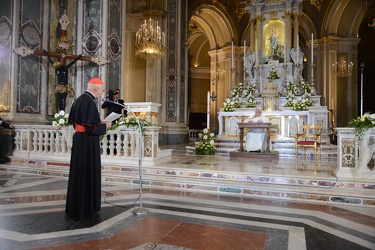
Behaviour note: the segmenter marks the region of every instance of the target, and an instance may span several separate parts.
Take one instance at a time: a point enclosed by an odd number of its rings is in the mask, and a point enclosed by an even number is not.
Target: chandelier
[[[336,62],[333,64],[334,70],[338,77],[347,77],[351,76],[352,71],[353,67],[353,63],[351,62],[347,62],[346,56],[342,55],[339,58],[338,62]]]
[[[144,21],[140,28],[136,34],[135,51],[135,55],[140,57],[146,60],[149,59],[158,59],[164,57],[165,53],[166,45],[165,47],[166,42],[165,33],[163,32],[155,19],[150,18],[150,19]]]

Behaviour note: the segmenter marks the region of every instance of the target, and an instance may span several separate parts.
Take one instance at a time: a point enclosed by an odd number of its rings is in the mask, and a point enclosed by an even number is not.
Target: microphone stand
[[[133,214],[137,216],[145,215],[149,213],[149,210],[142,207],[142,202],[143,204],[142,197],[142,183],[143,185],[142,178],[142,168],[143,150],[143,146],[142,129],[138,118],[134,112],[128,107],[125,105],[109,100],[103,98],[102,101],[112,103],[121,106],[131,112],[136,118],[136,120],[138,124],[139,134],[139,179],[140,183],[139,200],[139,208],[133,210]]]

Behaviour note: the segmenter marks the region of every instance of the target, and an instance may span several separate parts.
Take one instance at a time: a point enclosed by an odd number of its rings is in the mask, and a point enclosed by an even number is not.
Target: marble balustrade
[[[69,162],[71,153],[72,141],[74,130],[72,126],[66,127],[57,127],[49,125],[18,125],[15,130],[13,157],[37,160],[51,160]],[[140,147],[143,148],[142,160],[147,164],[153,165],[158,158],[172,154],[170,149],[161,151],[158,144],[159,127],[146,127],[145,138],[140,140],[139,129],[120,127],[115,130],[108,130],[106,135],[102,136],[101,141],[101,155],[102,163],[118,164],[124,164],[125,161],[128,165],[138,164],[140,157]]]
[[[354,128],[336,128],[337,134],[338,161],[338,166],[335,172],[337,177],[350,178],[375,179],[375,174],[368,164],[371,160],[371,159],[375,159],[375,128],[372,128],[367,131],[362,139],[359,141],[355,134]]]

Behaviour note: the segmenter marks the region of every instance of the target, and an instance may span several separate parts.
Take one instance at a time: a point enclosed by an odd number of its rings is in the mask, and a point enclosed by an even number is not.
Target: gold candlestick
[[[336,146],[337,142],[336,134],[335,117],[335,111],[337,110],[333,109],[328,110],[330,111],[331,117],[331,127],[330,142],[331,144],[335,144]]]

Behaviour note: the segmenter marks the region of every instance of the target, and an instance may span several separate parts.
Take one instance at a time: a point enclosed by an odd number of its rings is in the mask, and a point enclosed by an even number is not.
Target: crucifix
[[[94,57],[78,55],[67,54],[67,51],[71,51],[74,47],[73,43],[68,40],[67,35],[67,27],[70,22],[65,12],[58,21],[61,25],[61,38],[57,41],[56,52],[48,52],[43,49],[42,51],[36,50],[32,50],[24,46],[19,47],[14,50],[15,53],[23,57],[33,54],[39,56],[46,56],[49,63],[54,67],[58,82],[55,91],[57,98],[58,106],[59,110],[65,110],[67,96],[74,97],[74,90],[68,82],[68,69],[73,65],[79,60],[84,61],[94,62],[98,65],[102,65],[108,62],[105,58],[101,57]],[[52,58],[57,58],[59,61],[53,62]],[[74,60],[66,65],[66,60]]]

